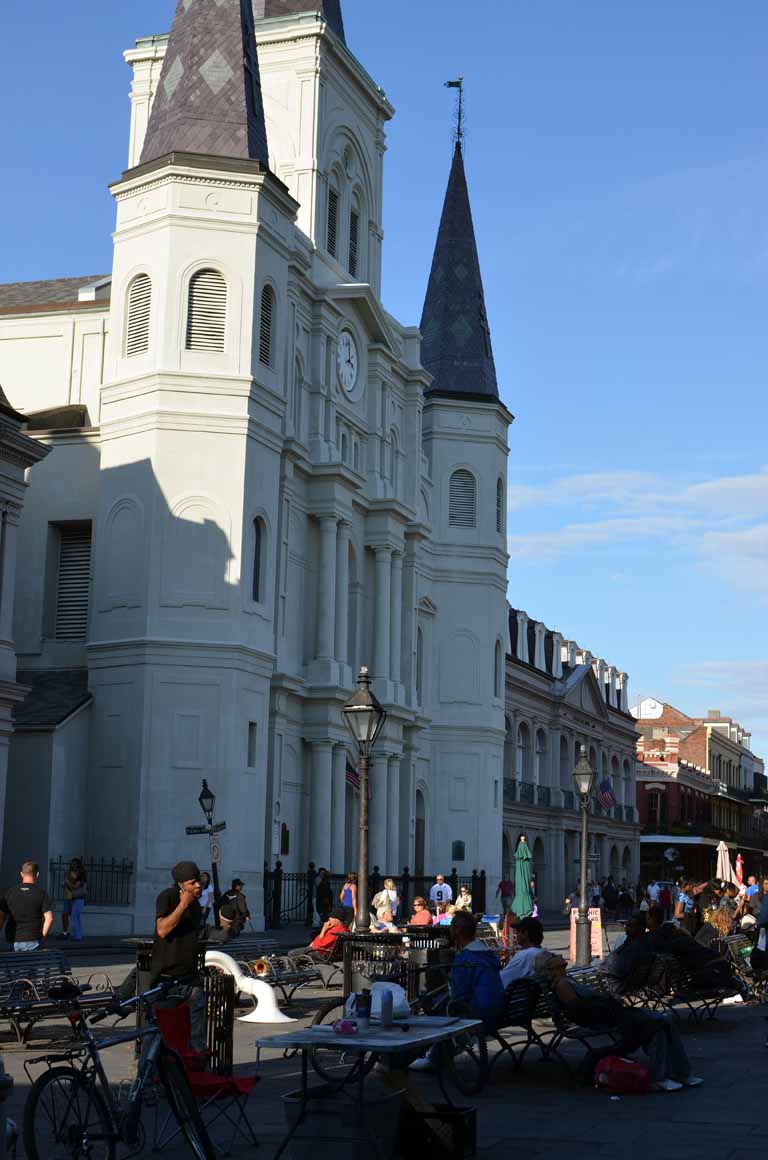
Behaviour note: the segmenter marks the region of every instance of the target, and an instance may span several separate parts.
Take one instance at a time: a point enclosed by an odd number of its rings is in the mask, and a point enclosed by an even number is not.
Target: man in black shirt
[[[33,861],[27,861],[22,864],[20,874],[21,880],[19,884],[6,890],[0,902],[0,929],[6,921],[9,915],[15,924],[14,951],[20,952],[37,950],[41,942],[48,934],[53,923],[53,901],[44,889],[38,884],[39,870],[38,864]]]
[[[250,914],[246,897],[243,892],[244,883],[240,878],[232,879],[231,890],[224,895],[223,901],[229,904],[234,908],[235,914],[233,936],[239,934],[245,926],[246,920],[250,918]]]
[[[205,1051],[205,1002],[202,987],[194,982],[198,977],[198,965],[201,948],[200,933],[202,910],[199,901],[201,891],[200,870],[193,861],[180,861],[172,870],[174,884],[161,892],[156,899],[155,939],[152,947],[150,987],[164,979],[185,978],[185,985],[168,992],[168,1001],[174,1004],[187,1002],[190,1008],[191,1030],[191,1045],[198,1051]],[[186,980],[193,979],[191,986]]]

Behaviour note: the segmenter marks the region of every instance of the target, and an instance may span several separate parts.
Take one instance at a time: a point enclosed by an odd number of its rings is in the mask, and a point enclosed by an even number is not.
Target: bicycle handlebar
[[[180,978],[163,980],[148,990],[126,1000],[114,1002],[105,1010],[89,1017],[89,1023],[94,1024],[98,1023],[111,1016],[118,1016],[124,1019],[138,1003],[149,1005],[152,999],[166,993],[175,987],[189,986],[198,982],[197,978],[193,976],[185,976]]]

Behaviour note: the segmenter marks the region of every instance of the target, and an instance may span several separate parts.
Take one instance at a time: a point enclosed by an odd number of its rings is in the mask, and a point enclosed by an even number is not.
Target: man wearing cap
[[[205,1050],[205,1004],[203,992],[198,979],[198,964],[201,947],[200,938],[202,911],[199,901],[201,890],[199,867],[193,861],[180,861],[172,869],[173,885],[161,891],[156,900],[155,938],[152,948],[150,986],[154,986],[158,981],[174,978],[185,979],[184,985],[168,994],[171,1002],[187,1001],[190,1008],[191,1030],[191,1044],[197,1050]]]
[[[231,884],[231,890],[224,895],[223,902],[233,907],[235,914],[233,926],[233,934],[239,934],[245,926],[245,921],[251,917],[243,890],[244,883],[240,878],[234,878]]]

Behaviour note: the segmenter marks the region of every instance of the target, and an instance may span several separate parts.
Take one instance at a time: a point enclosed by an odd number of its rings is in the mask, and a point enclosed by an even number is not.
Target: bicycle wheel
[[[80,1072],[72,1068],[58,1067],[43,1073],[33,1084],[25,1105],[23,1117],[23,1141],[28,1160],[115,1160],[115,1143],[110,1117],[102,1095],[92,1082]]]
[[[162,1050],[157,1057],[156,1066],[158,1076],[163,1086],[175,1119],[194,1156],[201,1160],[216,1160],[217,1153],[209,1136],[197,1103],[179,1059],[172,1051]]]
[[[372,1069],[376,1061],[375,1057],[348,1053],[334,1045],[330,1047],[313,1047],[309,1053],[309,1060],[316,1073],[325,1081],[338,1081],[342,1079],[346,1081],[359,1074],[361,1067],[364,1075]],[[337,998],[324,1003],[318,1010],[312,1021],[312,1027],[323,1024],[329,1025],[344,1016],[345,999]]]
[[[440,1073],[442,1082],[457,1089],[462,1095],[469,1096],[479,1093],[487,1083],[489,1072],[488,1054],[486,1038],[482,1031],[468,1031],[441,1046],[440,1057]]]

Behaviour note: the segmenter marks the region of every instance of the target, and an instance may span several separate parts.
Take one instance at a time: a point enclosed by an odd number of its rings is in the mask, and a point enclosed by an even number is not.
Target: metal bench
[[[752,998],[760,1002],[765,1002],[768,997],[768,970],[756,970],[752,965],[750,959],[756,944],[753,938],[747,933],[738,933],[724,937],[720,942],[724,955],[731,965],[735,974],[748,989]]]
[[[664,964],[657,984],[646,986],[645,992],[649,1005],[662,1009],[671,1014],[679,1014],[678,1009],[682,1007],[687,1009],[689,1019],[696,1021],[715,1018],[720,1005],[724,1000],[741,994],[741,988],[734,982],[728,985],[719,985],[711,987],[702,987],[693,973],[685,969],[675,957],[670,955],[657,955]]]
[[[235,956],[244,973],[254,978],[262,980],[281,992],[284,1002],[288,1005],[296,992],[305,986],[317,982],[322,983],[322,976],[318,967],[306,956],[293,957],[278,955],[270,955],[251,960],[242,960]]]
[[[75,982],[70,964],[60,951],[38,951],[11,953],[0,956],[0,1021],[7,1021],[19,1044],[26,1044],[34,1026],[42,1020],[62,1013],[62,1003],[49,998],[49,989],[66,982]],[[100,1006],[114,994],[111,982],[105,974],[97,972],[86,981],[96,978],[100,980],[93,988],[93,993],[87,993],[80,998],[80,1005],[86,1008]],[[73,1023],[73,1034],[77,1034],[77,1028]]]

